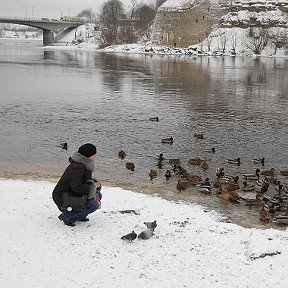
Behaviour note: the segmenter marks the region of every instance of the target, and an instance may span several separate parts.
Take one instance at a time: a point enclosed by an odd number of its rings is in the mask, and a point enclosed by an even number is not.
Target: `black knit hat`
[[[87,143],[85,144],[80,147],[79,146],[78,153],[79,153],[84,156],[88,158],[96,154],[97,153],[97,149],[96,148],[93,144]]]

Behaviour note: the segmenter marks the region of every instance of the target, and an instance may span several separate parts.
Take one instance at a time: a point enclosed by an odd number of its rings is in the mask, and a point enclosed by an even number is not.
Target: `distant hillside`
[[[272,0],[253,1],[243,0],[239,1],[227,0],[168,0],[159,7],[155,20],[155,28],[152,40],[156,44],[183,47],[192,46],[197,47],[197,53],[212,54],[228,54],[241,55],[245,54],[274,55],[284,56],[288,54],[288,0]],[[192,23],[189,19],[193,19]]]

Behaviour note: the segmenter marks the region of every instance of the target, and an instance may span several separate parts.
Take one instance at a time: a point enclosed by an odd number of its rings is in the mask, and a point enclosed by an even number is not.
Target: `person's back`
[[[95,211],[100,208],[100,203],[102,196],[100,192],[101,188],[101,184],[97,180],[92,178],[92,173],[95,169],[95,164],[97,149],[93,144],[88,143],[81,146],[78,151],[73,153],[69,159],[70,165],[65,170],[55,187],[52,193],[52,197],[59,210],[62,212],[58,218],[69,226],[75,226],[75,221],[88,221],[87,215]]]

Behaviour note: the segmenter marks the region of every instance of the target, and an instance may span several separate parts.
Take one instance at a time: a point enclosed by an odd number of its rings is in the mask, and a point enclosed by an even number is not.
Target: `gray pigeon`
[[[157,227],[156,220],[152,221],[154,222],[144,222],[144,223],[149,230],[154,231],[155,228]]]
[[[148,229],[143,231],[138,235],[138,239],[147,239],[151,238],[154,234],[154,232]]]
[[[132,232],[128,234],[121,237],[122,240],[126,240],[130,242],[131,242],[137,238],[137,234],[133,231]]]

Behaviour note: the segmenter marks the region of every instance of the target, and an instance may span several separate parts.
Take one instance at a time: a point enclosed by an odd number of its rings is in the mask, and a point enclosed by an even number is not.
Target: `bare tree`
[[[95,13],[92,9],[93,8],[85,8],[87,9],[83,9],[80,13],[79,12],[77,16],[82,17],[86,17],[88,18],[90,23],[94,23],[96,18]]]
[[[280,48],[285,47],[288,43],[288,36],[287,31],[279,31],[273,34],[270,34],[269,38],[272,43],[273,43],[275,48],[274,49],[274,54],[278,53],[277,52],[277,49]]]
[[[220,34],[220,41],[221,49],[222,53],[225,53],[227,44],[227,36],[226,32],[224,32]]]
[[[131,0],[130,16],[130,19],[133,19],[134,17],[134,13],[137,6],[137,0]]]
[[[248,33],[247,35],[247,39],[245,43],[246,47],[251,50],[257,55],[260,55],[261,53],[267,45],[268,44],[269,36],[267,29],[261,28],[250,28]]]
[[[232,55],[236,55],[237,38],[237,33],[234,33],[232,36],[232,40],[231,38],[232,44],[231,42],[232,48]]]
[[[151,27],[156,14],[155,6],[146,4],[141,4],[135,9],[133,19],[135,22],[135,26],[134,24],[135,30],[136,30],[139,37],[147,39],[149,36],[151,32]]]
[[[126,17],[123,6],[122,2],[118,0],[109,0],[102,5],[99,17],[99,21],[102,29],[102,38],[101,36],[102,44],[105,46],[113,44],[116,44],[118,40],[118,33],[120,25],[121,20],[125,19]]]
[[[208,52],[210,52],[211,48],[212,40],[212,38],[209,34],[209,38],[208,36],[207,39],[206,38]]]

